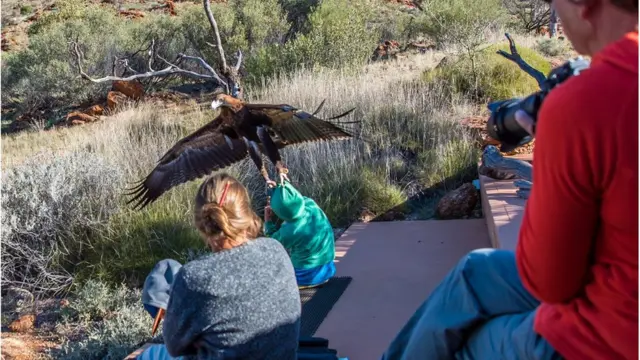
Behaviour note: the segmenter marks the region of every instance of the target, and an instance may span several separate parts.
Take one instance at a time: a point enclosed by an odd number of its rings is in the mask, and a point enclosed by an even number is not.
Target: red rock
[[[91,116],[99,116],[103,114],[104,108],[100,105],[96,105],[98,104],[91,106],[90,108],[85,111],[85,113]]]
[[[137,19],[142,18],[146,15],[141,11],[137,10],[121,10],[119,13],[119,15],[130,19]]]
[[[115,110],[117,106],[124,104],[127,100],[126,96],[120,92],[116,91],[110,91],[107,95],[107,109],[111,110],[111,111]]]
[[[117,80],[112,83],[112,91],[116,91],[121,93],[130,98],[137,100],[141,98],[144,94],[144,88],[140,82],[136,81],[125,81]]]
[[[11,331],[23,333],[33,329],[35,322],[35,315],[31,314],[27,314],[22,316],[13,322],[8,326]]]
[[[438,203],[436,211],[436,215],[441,219],[452,219],[465,217],[472,213],[479,199],[478,191],[472,183],[465,183],[465,184],[445,195]]]
[[[97,118],[88,114],[81,112],[75,111],[70,113],[69,113],[66,118],[67,122],[71,124],[74,124],[74,122],[78,123],[79,122],[83,123],[96,121],[98,119]]]

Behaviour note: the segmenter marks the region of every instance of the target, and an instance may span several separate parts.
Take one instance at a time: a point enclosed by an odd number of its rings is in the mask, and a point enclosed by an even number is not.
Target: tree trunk
[[[549,34],[550,38],[555,38],[557,35],[558,22],[558,18],[555,9],[552,8],[551,10],[549,28]]]

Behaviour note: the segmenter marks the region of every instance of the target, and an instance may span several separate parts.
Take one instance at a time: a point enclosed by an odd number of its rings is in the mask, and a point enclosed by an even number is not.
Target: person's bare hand
[[[526,112],[522,110],[518,110],[515,114],[515,119],[518,124],[533,137],[535,136],[535,122]]]

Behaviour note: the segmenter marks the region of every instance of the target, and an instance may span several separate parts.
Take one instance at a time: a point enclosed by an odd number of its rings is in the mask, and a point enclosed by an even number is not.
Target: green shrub
[[[368,28],[369,21],[374,16],[365,1],[325,0],[310,14],[308,24],[309,31],[303,34],[299,34],[295,39],[283,45],[279,44],[272,44],[258,51],[254,57],[247,60],[246,67],[250,77],[249,81],[259,83],[261,79],[271,77],[281,72],[288,72],[301,68],[311,68],[320,67],[349,69],[366,63],[376,46],[379,36],[377,30]]]
[[[419,172],[418,177],[422,185],[428,188],[437,187],[443,187],[446,189],[451,190],[460,184],[464,182],[472,180],[477,175],[476,168],[476,162],[479,157],[480,153],[479,149],[473,143],[462,140],[442,144],[430,150],[420,153],[418,161]]]
[[[362,207],[366,208],[376,215],[382,214],[392,209],[399,211],[406,211],[406,207],[407,195],[397,185],[387,181],[388,175],[381,171],[376,169],[366,169],[361,173],[362,179],[362,188],[361,201]]]
[[[113,11],[97,7],[85,7],[81,18],[70,16],[62,22],[59,18],[69,12],[76,14],[62,3],[60,11],[48,16],[43,16],[33,27],[39,30],[31,33],[28,49],[6,56],[3,62],[3,102],[16,101],[20,105],[19,110],[27,111],[39,108],[45,105],[54,106],[79,101],[106,88],[106,84],[91,84],[78,79],[77,69],[72,61],[69,41],[77,39],[84,44],[86,58],[90,66],[85,65],[85,70],[93,71],[103,71],[108,68],[108,53],[123,36],[127,30],[121,28],[122,23]],[[104,28],[115,30],[106,34]],[[70,7],[76,6],[72,3]]]
[[[497,50],[509,51],[508,44],[499,44],[490,46],[477,53],[473,63],[468,56],[464,55],[454,60],[447,61],[444,65],[425,72],[424,79],[428,81],[438,81],[448,86],[452,91],[473,97],[484,103],[487,99],[496,100],[525,96],[540,89],[535,79],[523,71],[513,62],[496,53]],[[524,60],[538,70],[546,74],[550,73],[551,65],[547,60],[533,50],[519,45],[518,50]]]
[[[561,40],[557,38],[544,38],[536,41],[535,49],[540,52],[540,53],[550,57],[565,56],[571,53],[572,47],[570,43],[565,40]]]
[[[482,1],[468,0],[429,0],[422,3],[425,11],[418,23],[422,27],[420,30],[432,37],[440,48],[455,46],[467,51],[475,48],[485,42],[487,34],[495,31],[506,23],[506,11],[502,4],[501,0],[486,0]]]

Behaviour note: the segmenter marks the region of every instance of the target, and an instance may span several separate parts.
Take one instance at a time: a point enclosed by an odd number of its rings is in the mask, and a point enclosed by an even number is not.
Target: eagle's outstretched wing
[[[350,132],[329,121],[343,117],[350,113],[355,109],[352,109],[340,115],[327,119],[322,119],[315,116],[319,109],[312,114],[293,107],[287,104],[246,104],[245,108],[254,116],[264,119],[271,136],[275,135],[275,140],[279,148],[283,146],[315,141],[323,141],[342,140],[354,137]]]
[[[156,166],[147,177],[133,186],[127,195],[134,195],[127,203],[137,202],[133,207],[141,209],[153,202],[164,193],[175,186],[207,175],[213,171],[226,167],[245,158],[248,152],[247,146],[243,139],[236,137],[230,137],[221,132],[221,122],[218,118],[177,142],[172,148],[163,155]]]

